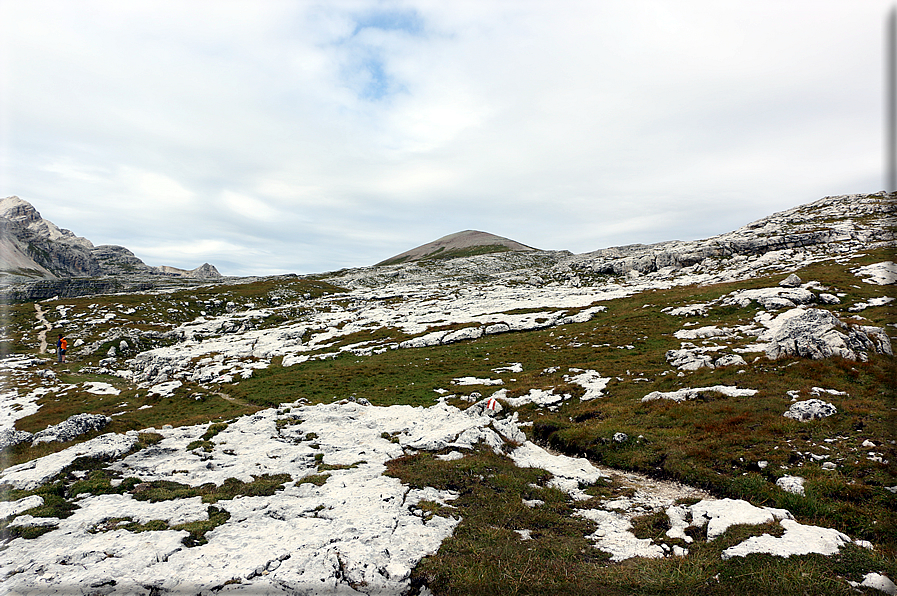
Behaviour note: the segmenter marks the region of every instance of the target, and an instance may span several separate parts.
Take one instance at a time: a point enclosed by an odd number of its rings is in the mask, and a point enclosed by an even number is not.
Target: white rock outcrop
[[[67,442],[72,440],[85,433],[101,430],[111,422],[111,418],[107,416],[95,414],[77,414],[56,425],[47,428],[34,434],[31,438],[33,446],[46,442]]]
[[[854,274],[862,278],[864,282],[879,285],[887,285],[897,283],[897,263],[890,261],[886,261],[862,267],[853,270]]]
[[[853,542],[848,536],[834,529],[802,525],[792,519],[783,519],[779,522],[786,532],[780,537],[775,537],[768,534],[750,538],[741,543],[723,551],[722,556],[723,560],[741,556],[746,556],[753,553],[765,553],[785,557],[815,553],[825,555],[832,555],[838,552],[842,546]]]
[[[842,322],[833,314],[827,310],[794,308],[770,320],[761,321],[768,329],[759,335],[759,341],[768,342],[765,351],[768,358],[775,359],[787,356],[794,356],[821,359],[838,355],[844,359],[866,361],[868,351],[891,355],[892,351],[891,341],[882,328],[869,326],[851,326]]]
[[[688,388],[667,392],[654,391],[644,396],[641,401],[646,402],[663,399],[678,402],[689,400],[697,399],[701,394],[710,392],[717,393],[730,397],[747,397],[755,395],[758,391],[753,389],[742,389],[732,386],[717,385],[709,387]]]

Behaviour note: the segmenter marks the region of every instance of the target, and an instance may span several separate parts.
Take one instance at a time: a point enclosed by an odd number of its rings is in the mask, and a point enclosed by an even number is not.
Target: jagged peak
[[[0,216],[5,218],[24,223],[28,223],[42,219],[40,213],[28,202],[14,195],[0,199]]]

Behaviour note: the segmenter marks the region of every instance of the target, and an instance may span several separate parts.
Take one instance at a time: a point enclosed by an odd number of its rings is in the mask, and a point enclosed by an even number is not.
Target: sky
[[[454,232],[475,228],[535,247],[580,253],[618,245],[704,238],[730,231],[769,214],[832,195],[881,191],[884,187],[884,30],[891,1],[754,0],[476,1],[409,0],[253,1],[208,0],[96,1],[1,0],[0,5],[0,196],[16,195],[32,203],[45,218],[95,243],[124,245],[147,263],[191,269],[209,261],[225,275],[307,274],[368,265]]]

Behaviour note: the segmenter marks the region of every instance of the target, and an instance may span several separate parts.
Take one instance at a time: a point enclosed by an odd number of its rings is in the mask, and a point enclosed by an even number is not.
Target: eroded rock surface
[[[111,418],[107,416],[95,414],[77,414],[56,425],[47,428],[32,435],[32,445],[36,445],[44,442],[67,442],[72,440],[81,435],[91,432],[102,430],[111,422]]]
[[[828,310],[811,309],[792,309],[762,324],[768,327],[768,331],[760,335],[759,340],[769,342],[766,352],[767,357],[774,359],[786,356],[795,356],[816,359],[838,356],[851,360],[866,360],[868,351],[892,355],[891,341],[882,328],[870,326],[846,325]]]

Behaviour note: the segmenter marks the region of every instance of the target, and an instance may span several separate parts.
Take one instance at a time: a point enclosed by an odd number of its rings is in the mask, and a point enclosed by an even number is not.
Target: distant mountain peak
[[[375,266],[391,265],[406,262],[430,259],[446,259],[493,253],[514,251],[518,252],[539,250],[510,239],[485,232],[474,230],[465,230],[442,237],[436,240],[412,249],[380,262]]]
[[[90,240],[77,236],[69,230],[60,228],[52,222],[43,218],[32,204],[16,196],[0,198],[0,277],[6,280],[27,279],[112,276],[141,274],[196,278],[202,279],[220,277],[219,273],[215,267],[207,263],[193,270],[148,266],[125,247],[110,245],[95,246]]]

